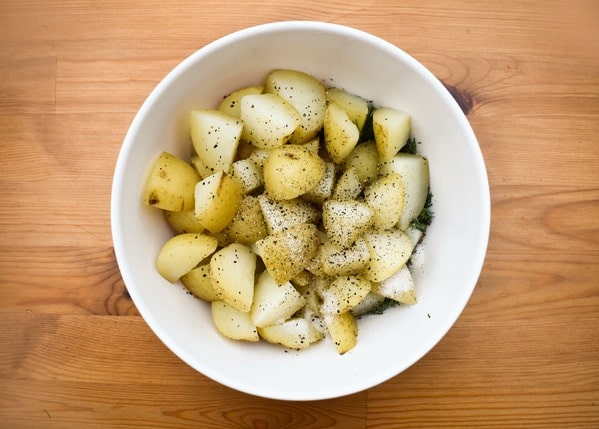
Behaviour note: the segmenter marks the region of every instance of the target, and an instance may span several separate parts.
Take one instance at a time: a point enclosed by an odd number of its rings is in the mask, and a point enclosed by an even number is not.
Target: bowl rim
[[[444,85],[424,65],[397,46],[375,35],[353,27],[329,22],[308,20],[290,20],[270,22],[240,29],[209,42],[195,51],[180,62],[155,86],[136,113],[125,135],[115,166],[110,199],[110,215],[113,246],[116,260],[125,286],[141,316],[155,334],[167,348],[187,364],[210,379],[236,390],[253,395],[267,398],[285,400],[319,400],[330,399],[356,393],[373,387],[403,372],[427,354],[447,333],[453,326],[467,305],[482,271],[488,247],[491,222],[491,197],[487,171],[480,146],[469,121],[457,102]],[[150,108],[163,91],[168,88],[181,71],[186,69],[200,58],[231,43],[256,34],[281,31],[312,30],[327,31],[366,39],[370,43],[375,43],[400,56],[425,77],[456,111],[461,122],[461,127],[469,136],[477,163],[476,167],[484,178],[484,183],[480,183],[480,190],[483,201],[480,224],[481,250],[477,259],[470,262],[473,267],[471,280],[465,293],[466,298],[462,307],[454,308],[450,318],[451,322],[434,338],[429,338],[418,357],[407,363],[399,372],[394,368],[381,373],[377,379],[369,378],[361,383],[353,383],[350,389],[333,387],[325,392],[315,392],[311,395],[274,395],[258,386],[251,388],[244,384],[237,384],[217,371],[206,368],[199,369],[189,363],[192,359],[186,352],[171,342],[160,327],[160,322],[150,314],[136,288],[128,287],[135,281],[125,262],[127,258],[122,245],[122,238],[119,233],[121,220],[118,208],[121,194],[120,186],[123,182],[126,169],[125,163],[132,148],[134,132]]]

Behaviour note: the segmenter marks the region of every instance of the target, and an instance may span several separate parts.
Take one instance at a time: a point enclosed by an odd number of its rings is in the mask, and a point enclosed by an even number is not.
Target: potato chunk
[[[235,340],[242,340],[254,342],[260,340],[256,326],[252,322],[249,313],[243,312],[223,301],[213,301],[211,305],[211,313],[214,324],[218,331],[226,337]]]
[[[291,135],[300,123],[300,115],[296,109],[292,105],[282,98],[274,94],[257,94],[255,95],[246,95],[241,100],[241,119],[243,122],[243,127],[242,138],[258,148],[271,149],[286,144]]]
[[[321,312],[326,313],[337,314],[347,312],[362,301],[368,294],[371,290],[371,282],[363,277],[358,275],[339,276],[331,283],[329,287],[324,293],[324,300],[321,307]]]
[[[382,282],[400,270],[408,260],[411,255],[413,249],[413,245],[410,239],[406,234],[399,230],[370,232],[364,235],[367,244],[371,255],[369,263],[363,273],[366,278],[374,282]]]
[[[326,112],[324,120],[324,133],[325,145],[329,154],[335,163],[339,164],[344,161],[354,148],[358,142],[360,135],[358,128],[350,119],[345,111],[338,105],[334,103],[328,106]]]
[[[305,147],[298,145],[286,145],[279,148],[273,149],[266,160],[263,172],[266,192],[273,198],[277,200],[287,200],[295,198],[305,193],[316,185],[323,179],[326,169],[326,164],[318,155],[313,153]]]
[[[408,267],[405,264],[402,268],[390,277],[379,283],[373,283],[372,291],[383,296],[404,304],[412,304],[416,303],[416,296],[414,284],[411,273]]]
[[[328,89],[326,93],[327,100],[329,104],[335,103],[342,107],[347,114],[351,122],[356,124],[360,132],[363,128],[369,114],[371,103],[365,99],[357,95],[348,92],[340,88],[333,87]]]
[[[261,94],[263,91],[263,87],[259,85],[254,86],[250,86],[241,88],[232,92],[225,96],[219,105],[218,110],[223,112],[229,115],[237,118],[241,118],[241,100],[244,96],[249,95]]]
[[[400,175],[396,173],[391,173],[376,180],[367,187],[364,192],[364,202],[374,211],[374,218],[373,222],[376,229],[391,229],[399,222],[402,212],[404,204],[404,188],[403,181]]]
[[[349,247],[359,237],[372,226],[374,214],[373,210],[363,202],[357,201],[341,201],[329,200],[323,204],[323,224],[326,232],[332,242],[341,248]]]
[[[252,304],[254,292],[254,277],[256,265],[256,254],[249,248],[241,244],[233,243],[214,254],[210,260],[210,272],[214,291],[219,298],[236,309],[242,312],[249,312]]]
[[[343,354],[354,348],[357,342],[358,329],[356,321],[352,314],[349,311],[344,313],[336,314],[323,313],[323,318],[325,325],[338,353]]]
[[[156,269],[164,278],[171,282],[175,282],[182,276],[187,273],[205,258],[210,255],[216,250],[217,244],[217,240],[210,236],[204,234],[188,233],[177,235],[171,238],[164,244],[159,253],[155,262]]]
[[[373,114],[373,127],[377,150],[382,161],[387,161],[394,157],[406,143],[410,135],[410,115],[400,110],[388,108],[377,108]]]
[[[298,198],[294,199],[277,201],[267,195],[263,194],[257,197],[269,233],[274,234],[286,230],[292,226],[305,223],[316,223],[320,221],[321,217],[320,211],[311,204]]]
[[[170,211],[186,211],[194,208],[194,188],[196,184],[200,179],[199,175],[191,165],[176,156],[166,152],[162,152],[154,163],[144,190],[143,200],[146,205]]]
[[[300,116],[300,123],[291,137],[290,142],[294,144],[301,144],[307,142],[316,136],[322,127],[326,108],[326,91],[322,83],[317,79],[301,71],[280,69],[272,71],[267,77],[264,87],[264,92],[276,94],[284,99],[294,106]]]
[[[263,239],[255,243],[256,248],[259,255],[262,259],[267,269],[278,284],[282,284],[290,280],[296,275],[305,269],[316,254],[320,245],[317,227],[313,224],[299,224],[278,233],[269,235]]]
[[[252,322],[259,327],[264,327],[283,322],[288,319],[305,304],[305,299],[294,287],[289,281],[280,285],[275,281],[268,271],[264,271],[257,280],[254,293],[254,297],[250,312]]]
[[[218,172],[198,182],[195,188],[195,213],[200,223],[208,230],[213,233],[221,232],[234,217],[241,204],[243,197],[243,187],[238,179],[219,170]]]
[[[190,133],[193,146],[197,155],[202,161],[209,171],[214,172],[221,170],[228,171],[234,160],[243,127],[242,123],[239,119],[217,110],[199,109],[191,112],[190,119]]]
[[[268,342],[281,345],[288,348],[295,349],[303,349],[320,340],[324,336],[311,322],[304,318],[300,317],[295,317],[281,323],[262,328],[258,328],[259,335]]]
[[[210,272],[210,263],[206,263],[196,267],[181,277],[181,281],[188,290],[196,297],[205,301],[211,302],[219,299],[212,286],[212,282]]]

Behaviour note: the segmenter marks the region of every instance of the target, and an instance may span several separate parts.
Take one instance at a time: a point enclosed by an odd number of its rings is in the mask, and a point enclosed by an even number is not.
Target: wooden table
[[[196,428],[399,428],[486,427],[567,428],[599,427],[599,61],[598,2],[470,1],[242,1],[36,1],[0,0],[0,428]],[[115,262],[111,241],[109,202],[113,169],[128,125],[149,92],[177,63],[211,40],[250,25],[288,19],[308,19],[341,23],[371,32],[399,46],[430,68],[459,98],[478,137],[487,164],[492,194],[492,227],[487,259],[476,289],[464,313],[446,337],[417,364],[380,386],[347,397],[317,402],[280,402],[249,396],[217,384],[181,362],[152,333],[129,298]]]

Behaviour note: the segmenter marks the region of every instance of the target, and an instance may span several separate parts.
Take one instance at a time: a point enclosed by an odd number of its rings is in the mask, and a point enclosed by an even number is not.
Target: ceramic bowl
[[[287,400],[313,400],[337,397],[365,390],[398,375],[427,354],[448,332],[467,304],[481,272],[488,242],[490,223],[490,192],[484,161],[476,138],[465,115],[445,87],[430,71],[401,49],[370,34],[343,26],[319,22],[274,22],[231,33],[203,47],[175,67],[148,96],[130,126],[117,161],[112,188],[111,215],[114,249],[123,279],[135,305],[149,326],[166,346],[182,360],[206,376],[233,389],[263,397]],[[219,334],[213,326],[209,305],[188,295],[181,284],[170,284],[157,273],[154,262],[160,248],[172,233],[158,210],[143,205],[141,195],[152,163],[163,149],[189,159],[190,143],[188,124],[189,111],[194,108],[216,107],[224,95],[237,88],[262,82],[268,72],[277,68],[297,69],[318,77],[327,85],[340,87],[371,100],[377,105],[399,108],[411,113],[413,134],[422,142],[418,150],[429,159],[434,218],[419,253],[420,268],[413,273],[418,297],[418,304],[392,308],[381,315],[364,317],[359,320],[358,345],[343,356],[338,354],[328,339],[302,351],[290,351],[264,342],[252,343],[231,341]]]

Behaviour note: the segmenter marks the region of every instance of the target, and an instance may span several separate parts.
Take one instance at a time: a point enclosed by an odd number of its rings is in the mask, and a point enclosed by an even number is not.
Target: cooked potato
[[[323,334],[311,323],[307,319],[300,317],[295,317],[281,323],[262,328],[258,328],[259,335],[268,342],[275,344],[279,344],[285,347],[293,349],[303,349],[318,341],[323,338]]]
[[[276,94],[284,99],[294,106],[300,116],[300,124],[291,137],[290,142],[294,144],[299,144],[306,143],[317,135],[322,128],[326,107],[326,92],[322,83],[317,79],[305,73],[294,70],[285,70],[281,69],[273,71],[267,76],[264,88],[264,92]]]
[[[243,124],[240,119],[217,110],[201,109],[191,111],[190,118],[190,133],[193,147],[197,155],[202,161],[208,169],[215,172],[221,170],[227,172],[234,160],[237,149],[243,128]]]
[[[429,167],[428,160],[421,155],[400,153],[388,161],[381,164],[381,174],[397,173],[402,177],[404,185],[404,207],[399,222],[399,228],[405,230],[410,224],[421,212],[426,202],[429,186]]]
[[[378,178],[367,187],[364,192],[364,201],[373,211],[374,215],[373,222],[375,228],[382,229],[391,229],[399,222],[402,212],[404,204],[404,187],[402,177],[396,173],[392,173],[385,176]]]
[[[408,260],[411,255],[413,248],[412,242],[406,234],[399,230],[389,230],[365,233],[364,237],[370,251],[370,260],[363,274],[366,278],[374,282],[382,282],[400,270]]]
[[[341,106],[334,103],[327,106],[323,125],[325,145],[330,156],[338,164],[344,161],[354,148],[358,142],[360,135],[358,127],[351,120]]]
[[[311,204],[299,198],[288,200],[277,201],[265,194],[262,194],[257,197],[269,234],[274,234],[286,230],[292,226],[300,224],[309,223],[317,224],[321,218],[321,212]]]
[[[382,303],[385,299],[385,297],[371,290],[362,300],[361,302],[356,305],[350,310],[352,315],[356,317],[366,314],[372,311]],[[374,283],[371,283],[373,290],[374,288]]]
[[[211,302],[220,299],[214,291],[210,274],[210,263],[205,263],[194,268],[181,277],[181,281],[188,290],[196,297],[205,301]]]
[[[263,170],[265,162],[268,157],[270,153],[270,150],[266,149],[255,148],[248,157],[247,159],[253,162],[259,169]]]
[[[223,112],[229,115],[237,118],[241,118],[241,100],[244,96],[249,95],[261,94],[263,91],[263,86],[258,85],[256,86],[252,86],[244,87],[234,91],[229,94],[225,96],[219,105],[218,110]]]
[[[373,283],[372,291],[386,297],[404,304],[412,304],[416,303],[416,296],[414,284],[411,273],[408,267],[405,264],[401,269],[391,276],[379,283]]]
[[[217,171],[213,168],[209,167],[202,161],[198,155],[193,155],[191,158],[191,163],[201,178],[205,178],[215,173]]]
[[[304,147],[299,145],[286,145],[279,148],[273,149],[266,160],[263,172],[266,192],[273,198],[277,200],[287,200],[295,198],[302,195],[315,186],[323,179],[326,171],[326,164],[321,158]]]
[[[351,312],[344,312],[346,313],[334,314],[323,313],[323,318],[325,325],[338,353],[342,355],[354,348],[357,342],[358,329],[356,321]]]
[[[410,115],[400,110],[388,108],[379,108],[374,111],[372,118],[373,122],[373,128],[377,150],[382,161],[387,161],[394,157],[406,143],[410,136]]]
[[[240,116],[243,123],[243,127],[242,138],[258,148],[270,149],[275,148],[287,143],[291,135],[300,123],[300,115],[296,109],[292,105],[282,98],[274,94],[258,94],[254,95],[246,95],[241,100],[241,111]]]
[[[234,340],[259,341],[259,337],[257,329],[252,322],[249,313],[241,311],[223,301],[213,301],[211,305],[211,313],[214,324],[218,331],[226,337]]]
[[[216,249],[218,240],[205,234],[186,233],[177,235],[171,238],[164,244],[159,253],[155,262],[156,269],[167,281],[174,282],[192,269],[205,258],[212,254]]]
[[[375,141],[369,141],[357,145],[347,157],[344,163],[345,169],[354,168],[362,184],[364,185],[375,179],[379,172],[379,156]]]
[[[174,211],[164,211],[165,217],[169,224],[177,234],[190,232],[195,233],[200,233],[204,231],[204,227],[200,223],[198,219],[195,214],[195,208],[190,210],[172,212]]]
[[[340,88],[333,87],[328,89],[326,92],[326,97],[329,104],[335,103],[342,107],[347,114],[351,122],[355,123],[359,130],[362,130],[369,114],[371,103],[365,99],[357,95],[348,92]]]
[[[331,162],[326,162],[325,173],[321,181],[312,188],[302,195],[302,199],[321,205],[325,201],[331,198],[335,184],[336,178],[336,168],[335,164]]]
[[[350,310],[356,305],[360,303],[368,294],[371,290],[371,282],[363,277],[358,275],[349,275],[336,277],[324,293],[324,300],[321,307],[321,312],[333,314],[338,314],[346,312]]]
[[[195,188],[195,214],[201,224],[208,230],[213,233],[221,232],[229,223],[235,215],[241,204],[243,197],[243,187],[239,180],[219,170],[218,172],[198,182]]]
[[[261,187],[264,183],[263,177],[261,169],[257,167],[255,163],[247,159],[243,159],[234,162],[231,167],[231,175],[239,179],[243,187],[243,192],[246,194],[250,193]]]
[[[264,327],[283,322],[289,318],[305,305],[306,300],[294,287],[289,281],[279,285],[273,278],[268,271],[264,271],[257,280],[255,287],[253,301],[250,312],[252,322],[259,327]]]
[[[359,201],[341,201],[329,200],[323,204],[323,208],[322,215],[324,228],[331,241],[340,248],[346,248],[353,244],[355,240],[371,227],[373,223],[374,213],[372,209],[364,203]]]
[[[349,167],[341,174],[336,183],[334,189],[331,199],[341,201],[356,200],[362,191],[362,184],[355,168]]]
[[[314,154],[319,154],[320,150],[320,138],[318,137],[314,137],[316,138],[312,139],[305,143],[301,144],[304,147]]]
[[[320,245],[317,227],[313,224],[302,224],[292,226],[287,229],[278,233],[269,235],[255,243],[256,248],[259,255],[262,259],[267,269],[278,284],[282,284],[290,280],[296,275],[305,269],[316,254]]]
[[[332,276],[336,276],[354,274],[358,274],[365,268],[369,261],[370,257],[370,252],[364,239],[360,237],[349,247],[341,249],[331,243],[325,243],[320,248],[318,257],[320,258],[322,271],[327,275]]]
[[[237,212],[226,229],[228,239],[232,242],[237,242],[242,244],[249,245],[265,237],[268,233],[267,227],[258,198],[250,195],[244,197]]]
[[[248,247],[238,243],[233,243],[215,253],[210,260],[210,272],[214,291],[220,299],[240,311],[245,312],[249,312],[252,304],[254,292],[254,277],[256,266],[256,254]]]
[[[178,157],[167,152],[162,152],[155,162],[152,168],[143,193],[143,200],[146,205],[170,211],[186,211],[194,208],[194,188],[200,177],[192,166]]]

